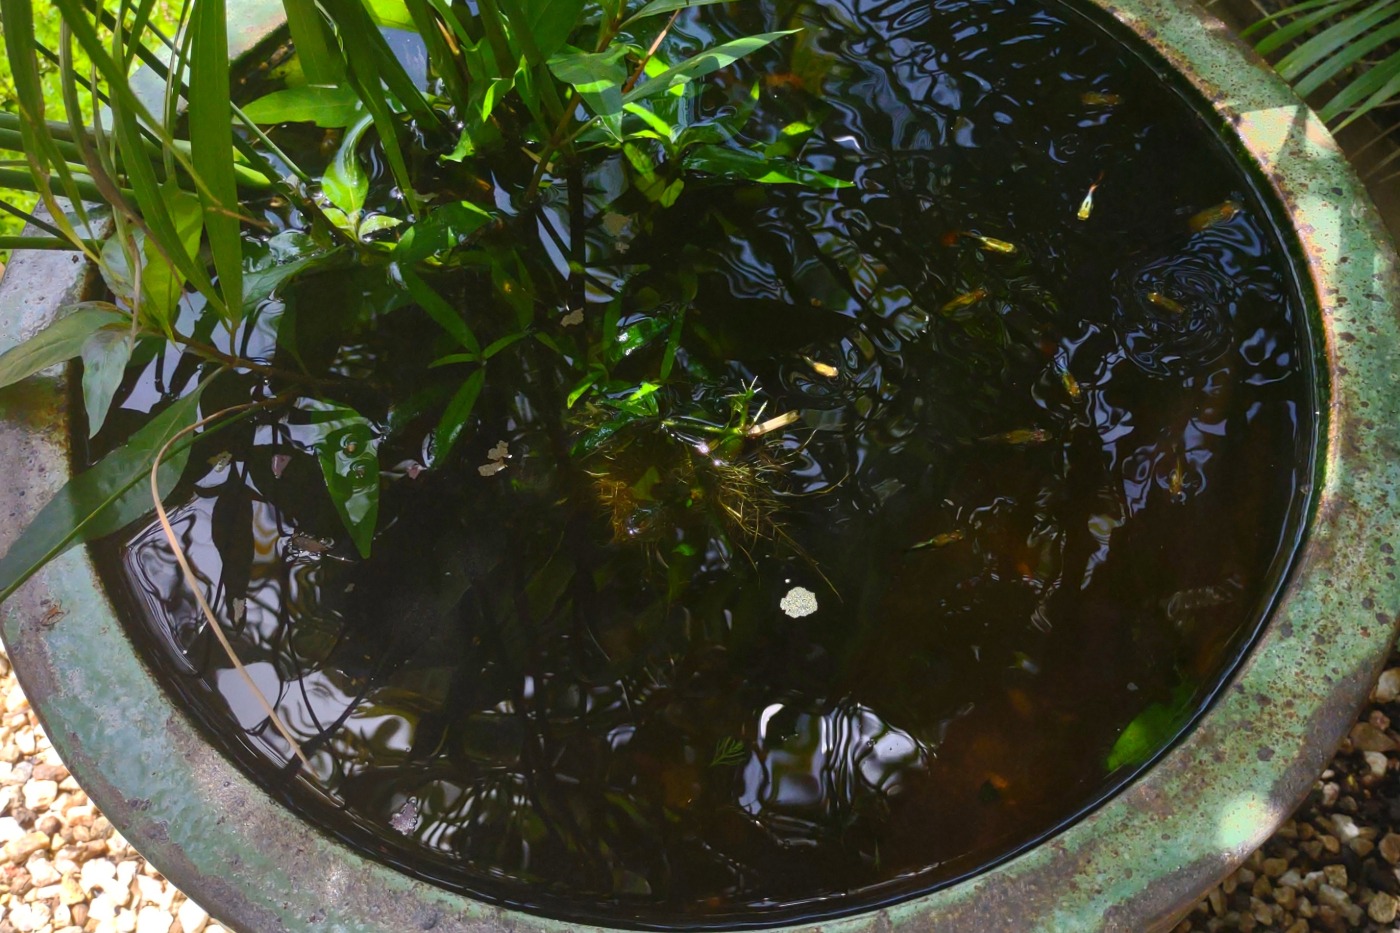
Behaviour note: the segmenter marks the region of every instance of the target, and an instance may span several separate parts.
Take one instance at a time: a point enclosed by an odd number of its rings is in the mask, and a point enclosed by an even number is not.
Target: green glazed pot
[[[888,908],[789,929],[845,933],[894,930],[1165,931],[1211,885],[1239,864],[1296,807],[1350,725],[1391,645],[1400,593],[1390,529],[1400,528],[1400,292],[1393,249],[1359,183],[1320,122],[1271,71],[1190,0],[1095,0],[1153,55],[1168,62],[1219,116],[1219,127],[1273,195],[1276,223],[1291,235],[1322,363],[1319,367],[1319,469],[1309,533],[1262,635],[1206,713],[1175,747],[1107,803],[1050,839],[970,880]],[[204,743],[191,720],[172,705],[128,640],[86,551],[74,548],[48,566],[3,607],[3,636],[21,681],[63,760],[116,827],[169,878],[225,923],[245,931],[305,930],[570,931],[583,928],[469,900],[406,876],[315,832]],[[69,381],[57,372],[0,392],[0,472],[9,477],[0,545],[6,547],[70,473]],[[60,306],[83,295],[89,273],[72,254],[30,253],[12,263],[0,286],[0,349],[15,345],[51,319]],[[262,35],[278,5],[259,0],[235,6],[244,52]]]

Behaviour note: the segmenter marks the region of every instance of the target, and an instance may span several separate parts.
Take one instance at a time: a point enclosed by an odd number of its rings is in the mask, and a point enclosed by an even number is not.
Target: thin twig
[[[185,579],[212,631],[233,665],[246,683],[275,729],[289,743],[294,754],[308,771],[312,771],[310,762],[289,729],[261,691],[237,655],[205,598],[201,584],[190,565],[161,500],[158,478],[158,470],[169,448],[180,439],[212,421],[233,413],[256,407],[260,404],[253,402],[226,408],[207,416],[173,435],[157,453],[152,464],[150,476],[151,494],[160,525],[180,566]]]
[[[658,34],[633,72],[622,86],[621,93],[625,95],[630,92],[644,72],[646,67],[669,32],[681,11],[681,7],[674,11],[664,27]]]

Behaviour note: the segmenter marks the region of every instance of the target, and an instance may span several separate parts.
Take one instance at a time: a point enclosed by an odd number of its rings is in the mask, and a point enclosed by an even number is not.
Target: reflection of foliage
[[[710,763],[710,767],[722,767],[735,765],[741,763],[747,756],[747,751],[743,742],[732,736],[727,736],[720,739],[716,744],[715,750]]]

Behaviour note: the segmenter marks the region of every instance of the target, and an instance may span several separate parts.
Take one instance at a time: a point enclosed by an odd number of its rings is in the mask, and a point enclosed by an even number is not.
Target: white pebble
[[[46,809],[55,801],[58,791],[57,782],[50,780],[30,780],[24,786],[24,797],[26,807],[31,810]]]
[[[1379,679],[1372,696],[1374,703],[1390,703],[1400,696],[1400,668],[1391,668],[1383,673]]]
[[[168,933],[172,922],[170,915],[157,907],[151,906],[143,906],[137,916],[136,933]]]
[[[116,867],[109,859],[92,859],[82,864],[79,882],[82,890],[89,894],[99,888],[104,890],[116,886]]]
[[[184,933],[202,933],[209,922],[209,915],[205,910],[193,901],[186,899],[180,906],[177,913],[177,918],[180,923]]]
[[[790,618],[801,618],[817,612],[818,605],[815,593],[801,586],[792,588],[780,601],[780,607]]]

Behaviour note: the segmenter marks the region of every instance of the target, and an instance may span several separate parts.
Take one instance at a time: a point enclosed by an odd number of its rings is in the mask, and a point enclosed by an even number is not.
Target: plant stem
[[[78,251],[85,247],[95,251],[101,249],[101,241],[87,239],[83,240],[81,246],[64,237],[54,236],[0,236],[0,249],[17,250],[29,249],[36,250],[65,250]]]
[[[210,344],[176,334],[172,337],[162,332],[151,335],[169,339],[199,356],[214,362],[221,363],[231,368],[242,369],[295,383],[315,385],[326,385],[335,384],[335,380],[328,380],[263,364],[227,353]]]

